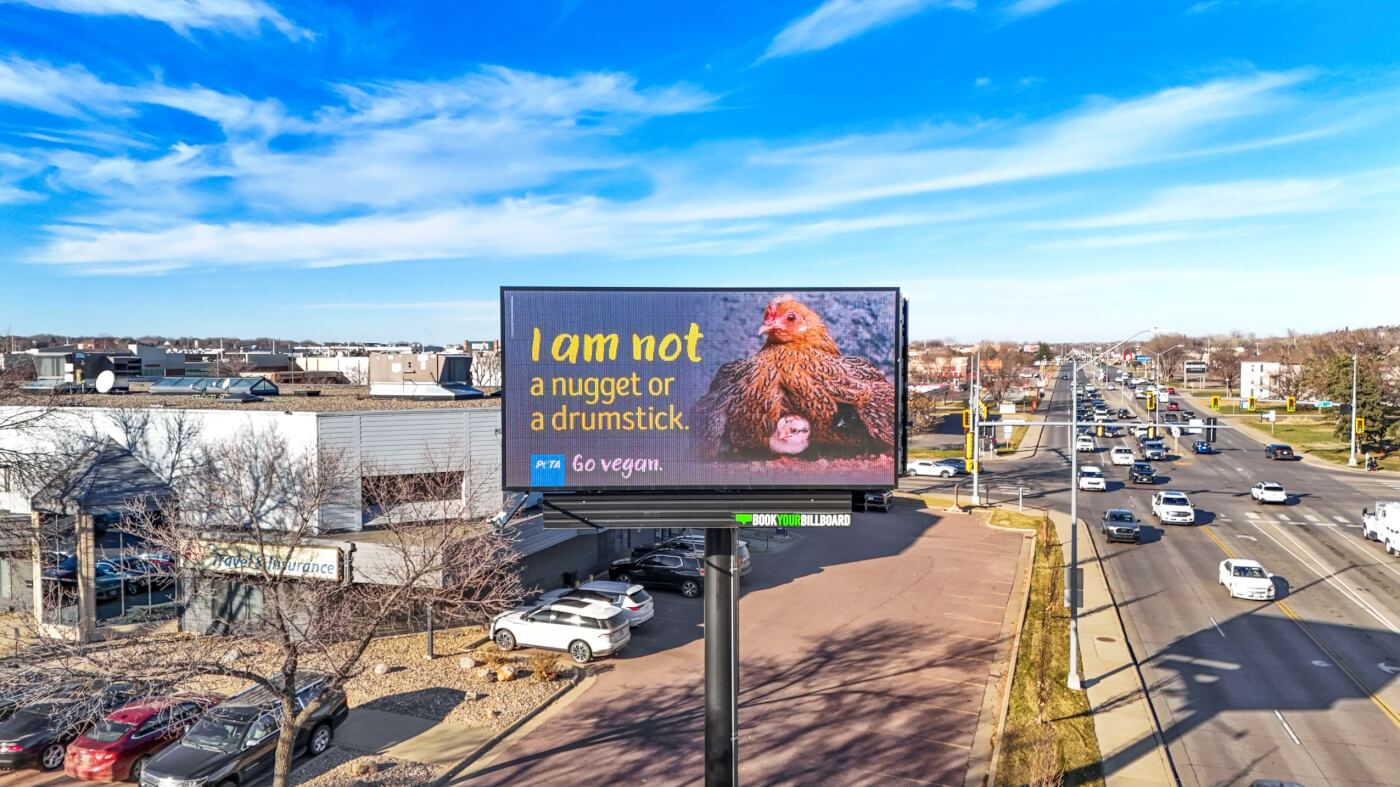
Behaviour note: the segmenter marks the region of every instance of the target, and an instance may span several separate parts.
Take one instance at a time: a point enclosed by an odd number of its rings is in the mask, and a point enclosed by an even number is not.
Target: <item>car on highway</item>
[[[1080,434],[1075,441],[1075,450],[1078,452],[1085,452],[1092,453],[1097,451],[1097,446],[1096,442],[1092,436],[1085,434]]]
[[[1216,453],[1215,452],[1213,445],[1207,441],[1201,440],[1193,441],[1192,448],[1193,454],[1207,455]]]
[[[1117,466],[1131,466],[1136,460],[1132,449],[1126,446],[1114,446],[1110,452],[1110,464]]]
[[[622,650],[630,641],[630,623],[626,612],[610,603],[568,598],[534,606],[516,609],[496,616],[491,622],[490,635],[498,648],[506,652],[522,646],[567,652],[575,663],[586,664],[598,656],[612,655]]]
[[[280,736],[282,701],[280,694],[261,684],[257,684],[209,710],[195,722],[179,741],[163,749],[148,762],[143,769],[141,787],[183,787],[187,785],[209,785],[213,787],[257,784],[271,773]],[[305,717],[297,728],[292,744],[292,756],[306,754],[316,758],[332,745],[334,732],[347,718],[349,710],[344,691],[327,689],[328,676],[303,671],[296,677],[294,707],[298,713],[318,699],[321,703]],[[276,675],[270,680],[280,686],[283,679]]]
[[[1221,562],[1219,568],[1219,583],[1227,588],[1231,597],[1258,600],[1270,600],[1276,597],[1272,574],[1265,569],[1259,562],[1250,559],[1232,558]]]
[[[1109,383],[1105,385],[1105,389],[1110,391],[1117,390],[1117,386],[1113,383]]]
[[[210,708],[223,700],[223,696],[182,694],[135,702],[110,713],[69,745],[64,766],[65,775],[80,780],[127,781],[140,782],[145,765],[155,754],[180,737]]]
[[[1288,496],[1282,485],[1274,482],[1260,482],[1253,485],[1250,490],[1250,495],[1256,503],[1268,503],[1287,504]]]
[[[610,579],[614,581],[640,584],[649,588],[668,588],[677,590],[686,598],[697,598],[703,591],[704,566],[702,556],[688,550],[665,550],[648,554],[644,557],[614,561],[609,570]]]
[[[1134,395],[1136,399],[1146,399],[1147,393],[1146,389],[1142,387],[1135,388],[1135,393]]]
[[[1080,467],[1078,483],[1078,488],[1083,491],[1097,491],[1101,492],[1106,491],[1106,480],[1102,471],[1099,467],[1092,465],[1085,465]]]
[[[958,459],[942,459],[938,460],[918,459],[907,463],[907,473],[912,476],[920,476],[949,478],[964,472],[965,468],[964,460]]]
[[[1160,440],[1145,440],[1142,444],[1143,457],[1150,461],[1163,461],[1167,459],[1168,455],[1164,443]]]
[[[654,600],[641,585],[603,580],[596,580],[583,583],[574,588],[562,588],[544,593],[540,598],[540,603],[551,603],[565,598],[610,604],[623,610],[627,615],[629,624],[633,627],[639,626],[654,618]]]
[[[1108,542],[1121,541],[1139,543],[1141,539],[1141,525],[1130,510],[1121,508],[1112,508],[1105,511],[1101,523],[1101,531]]]
[[[1155,469],[1150,463],[1143,461],[1135,461],[1130,468],[1129,473],[1129,479],[1130,483],[1152,485],[1156,484]]]
[[[1155,518],[1162,524],[1195,524],[1195,511],[1190,499],[1184,493],[1177,491],[1164,491],[1153,494],[1151,505],[1151,510]]]
[[[1284,444],[1270,444],[1265,446],[1265,452],[1266,458],[1273,460],[1293,460],[1297,458],[1295,455],[1291,446]]]
[[[1175,402],[1167,402],[1167,410],[1174,412],[1180,411],[1180,407],[1179,403]]]
[[[1126,408],[1119,408],[1117,411],[1117,415],[1119,420],[1125,420],[1129,419],[1132,415],[1131,411]]]

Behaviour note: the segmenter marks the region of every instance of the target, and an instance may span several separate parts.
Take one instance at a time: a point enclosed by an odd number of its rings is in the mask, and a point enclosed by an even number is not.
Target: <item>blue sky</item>
[[[0,0],[0,330],[31,332],[281,335],[289,338],[452,341],[495,336],[497,287],[510,284],[705,286],[901,285],[910,297],[914,337],[1081,339],[1120,337],[1140,330],[1281,332],[1400,321],[1400,291],[1400,13],[1394,0],[1311,2],[1304,0],[857,0],[676,3],[568,0],[325,3],[270,0]]]

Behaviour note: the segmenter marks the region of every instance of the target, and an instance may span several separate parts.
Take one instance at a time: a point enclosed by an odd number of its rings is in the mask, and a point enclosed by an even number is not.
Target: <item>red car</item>
[[[1180,409],[1178,402],[1168,402],[1168,411],[1179,411]]]
[[[67,747],[64,770],[69,777],[84,780],[118,781],[127,779],[139,782],[142,769],[150,757],[178,738],[210,707],[222,701],[222,697],[211,695],[177,695],[172,697],[140,701],[126,706],[108,715]]]

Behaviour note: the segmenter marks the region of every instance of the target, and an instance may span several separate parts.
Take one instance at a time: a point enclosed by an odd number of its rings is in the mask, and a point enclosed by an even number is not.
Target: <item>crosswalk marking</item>
[[[1316,516],[1312,514],[1303,514],[1304,518],[1311,522],[1315,523],[1320,522],[1320,519]]]
[[[1251,519],[1256,519],[1260,516],[1257,512],[1251,511],[1246,511],[1246,516]]]
[[[1286,514],[1279,514],[1277,517],[1279,521],[1286,523],[1290,523],[1290,517]]]
[[[1333,518],[1336,522],[1344,525],[1349,524],[1345,517],[1339,516],[1334,516]]]

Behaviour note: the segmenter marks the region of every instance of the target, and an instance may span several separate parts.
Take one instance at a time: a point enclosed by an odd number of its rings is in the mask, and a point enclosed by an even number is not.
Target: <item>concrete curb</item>
[[[1102,566],[1102,558],[1084,520],[1070,522],[1067,514],[1051,510],[1049,514],[1060,534],[1061,550],[1068,562],[1069,540],[1064,530],[1071,527],[1082,527],[1093,558],[1092,562],[1081,560],[1080,565],[1084,575],[1084,595],[1086,607],[1091,593],[1099,591],[1095,583],[1101,583],[1113,615],[1110,622],[1093,614],[1080,616],[1080,660],[1086,685],[1084,690],[1095,720],[1095,734],[1099,744],[1101,765],[1106,785],[1180,785],[1138,659],[1128,639],[1122,614]],[[1149,733],[1154,741],[1155,762],[1146,762],[1140,757],[1111,772],[1106,768],[1124,747],[1115,745],[1115,741],[1140,739]],[[1122,643],[1124,656],[1105,655],[1098,645],[1099,639],[1091,633],[1097,629],[1117,636],[1105,649],[1112,655],[1112,644]],[[1114,680],[1124,666],[1132,666],[1132,689],[1123,692],[1120,679]],[[1093,671],[1102,678],[1095,679],[1088,668],[1090,661],[1103,662],[1111,667]],[[1109,683],[1121,684],[1115,689]]]
[[[580,668],[575,668],[575,677],[528,713],[483,743],[474,751],[466,756],[455,766],[433,783],[438,786],[451,784],[453,780],[464,777],[490,763],[493,758],[488,758],[483,763],[482,758],[499,745],[506,741],[563,697],[576,688],[595,679],[591,674]]]
[[[1011,642],[1005,663],[1007,667],[1004,673],[988,683],[984,692],[978,726],[975,734],[963,787],[989,787],[995,784],[1002,753],[1003,734],[1009,710],[1011,687],[1015,674],[1024,622],[1028,609],[1037,543],[1036,531],[998,526],[982,519],[983,526],[999,530],[1020,532],[1023,536],[1018,562],[1025,567],[1017,573],[1017,584],[1012,590],[1013,597],[1019,593],[1020,603],[1007,608],[1002,622],[1001,637],[1004,642],[1009,633]],[[991,711],[995,708],[995,719],[991,721]],[[1003,662],[999,658],[993,666]]]

